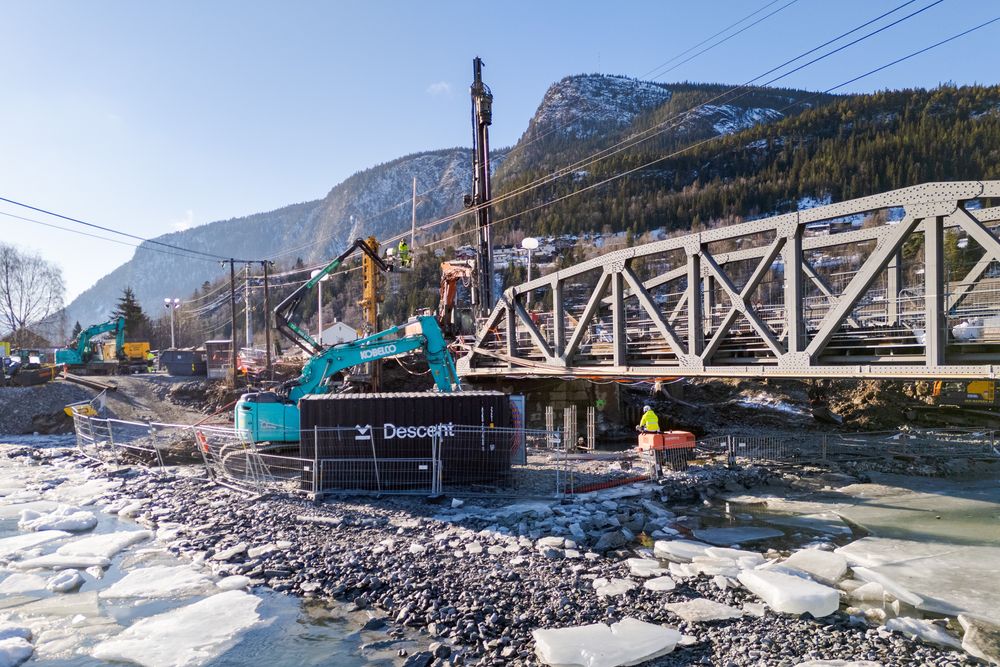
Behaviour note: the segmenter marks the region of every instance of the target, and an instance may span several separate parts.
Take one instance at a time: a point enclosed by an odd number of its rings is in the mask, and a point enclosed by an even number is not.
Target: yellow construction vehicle
[[[935,381],[926,406],[921,406],[914,411],[914,417],[921,422],[959,426],[1000,428],[1000,380],[985,380],[953,380]]]

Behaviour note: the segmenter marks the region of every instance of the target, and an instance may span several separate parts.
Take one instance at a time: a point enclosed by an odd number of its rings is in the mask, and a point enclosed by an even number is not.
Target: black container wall
[[[302,399],[299,404],[302,430],[300,456],[307,459],[320,458],[320,485],[323,489],[346,488],[373,489],[406,488],[431,488],[433,445],[427,426],[439,433],[442,480],[447,483],[489,483],[501,481],[510,471],[510,433],[495,430],[512,426],[509,398],[501,392],[457,392],[452,394],[425,393],[314,395]],[[480,427],[473,436],[459,427]]]

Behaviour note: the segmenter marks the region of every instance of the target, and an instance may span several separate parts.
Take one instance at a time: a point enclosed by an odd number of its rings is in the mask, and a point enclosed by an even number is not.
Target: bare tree
[[[65,288],[61,270],[54,264],[47,261],[39,255],[23,252],[14,246],[0,243],[0,331],[7,332],[15,345],[30,344],[32,327],[51,319],[62,308]]]

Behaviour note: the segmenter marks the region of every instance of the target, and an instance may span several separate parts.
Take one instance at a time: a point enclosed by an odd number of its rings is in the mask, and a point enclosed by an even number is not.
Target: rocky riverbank
[[[626,617],[677,627],[686,637],[673,652],[647,663],[655,665],[794,665],[817,659],[870,660],[885,665],[972,665],[966,654],[924,645],[839,611],[819,619],[773,613],[731,577],[685,572],[660,562],[665,572],[643,571],[626,559],[652,556],[653,540],[668,540],[687,531],[670,509],[677,498],[692,499],[768,484],[778,487],[786,483],[765,470],[708,468],[672,478],[665,486],[551,502],[437,505],[418,498],[339,500],[318,505],[285,497],[254,498],[201,480],[138,469],[111,474],[118,487],[106,494],[110,510],[120,509],[149,525],[180,523],[169,549],[195,561],[208,563],[218,575],[243,575],[256,584],[308,598],[335,598],[374,613],[368,629],[384,627],[389,636],[425,635],[431,649],[401,659],[408,664],[538,664],[532,630],[595,623],[615,623]],[[699,612],[666,605],[700,598],[732,607],[726,620],[699,621]],[[652,587],[643,584],[643,578],[666,573]],[[11,455],[31,455],[27,450],[14,450]],[[95,467],[94,476],[108,475]]]

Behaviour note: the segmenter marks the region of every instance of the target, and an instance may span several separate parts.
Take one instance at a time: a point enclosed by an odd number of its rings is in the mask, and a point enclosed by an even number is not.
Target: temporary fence
[[[528,498],[556,498],[656,478],[652,457],[630,449],[622,451],[577,450],[558,430],[532,430],[446,424],[407,432],[375,427],[328,428],[303,431],[297,443],[255,443],[233,427],[129,422],[74,413],[77,447],[88,457],[106,464],[138,464],[156,468],[181,463],[201,463],[215,481],[259,493],[293,493],[316,497],[339,494],[486,496]],[[888,463],[908,466],[907,472],[930,475],[964,471],[964,462],[979,460],[1000,463],[1000,448],[995,431],[941,429],[855,434],[779,436],[729,435],[704,438],[697,442],[696,455],[734,465],[761,464],[827,465],[849,463],[876,468]]]

